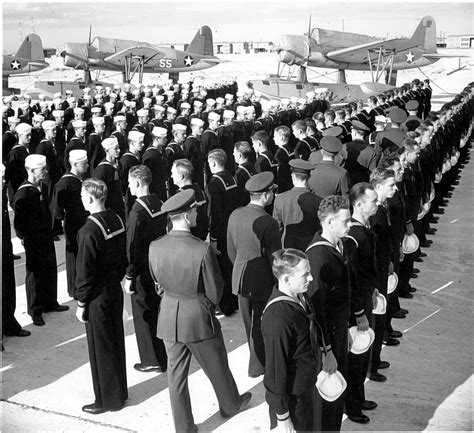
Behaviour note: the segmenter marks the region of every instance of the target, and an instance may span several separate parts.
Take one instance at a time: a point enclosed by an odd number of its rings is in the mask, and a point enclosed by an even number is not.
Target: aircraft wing
[[[165,58],[167,59],[176,60],[176,54],[174,50],[162,47],[158,49],[158,48],[147,46],[137,46],[133,47],[130,47],[106,57],[103,59],[105,62],[121,66],[125,65],[125,60],[127,56],[132,56],[132,65],[134,58],[144,57],[144,64],[148,67],[153,67],[157,66],[161,59]]]
[[[414,48],[414,44],[408,39],[381,39],[381,40],[353,46],[329,52],[325,55],[331,60],[343,63],[368,63],[367,51],[382,48],[388,55],[391,51],[395,54],[400,52]]]
[[[431,53],[425,53],[427,54],[422,54],[422,57],[424,57],[428,59],[432,59],[451,58],[465,58],[470,56],[455,54],[451,54]]]

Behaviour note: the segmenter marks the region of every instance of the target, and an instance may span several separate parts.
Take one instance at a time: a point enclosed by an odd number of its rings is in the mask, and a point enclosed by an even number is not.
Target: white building
[[[474,48],[474,34],[468,34],[464,35],[451,35],[447,37],[447,48]]]

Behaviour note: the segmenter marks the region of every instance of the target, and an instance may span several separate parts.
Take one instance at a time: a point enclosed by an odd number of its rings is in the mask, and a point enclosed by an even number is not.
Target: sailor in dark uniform
[[[86,122],[82,120],[75,120],[71,122],[74,131],[74,135],[72,137],[68,142],[65,149],[64,156],[64,166],[68,168],[69,156],[69,152],[74,149],[79,149],[88,150],[85,141],[85,134]],[[92,155],[87,155],[89,159]]]
[[[264,171],[268,171],[273,173],[276,178],[278,171],[278,164],[268,146],[269,138],[268,134],[264,131],[258,131],[252,135],[252,142],[254,150],[257,156],[255,164],[255,169],[258,174]]]
[[[167,212],[173,227],[169,233],[151,243],[149,251],[150,270],[156,286],[163,295],[158,321],[158,337],[163,339],[168,357],[168,380],[171,405],[176,432],[198,432],[194,421],[187,382],[191,357],[193,354],[211,382],[217,397],[221,416],[227,418],[246,408],[251,398],[251,393],[239,394],[236,384],[228,365],[227,355],[220,324],[215,315],[215,309],[222,295],[223,284],[214,250],[210,245],[191,235],[190,228],[195,224],[196,214],[194,192],[190,189],[179,193],[169,199],[162,207],[162,211]]]
[[[126,127],[126,118],[124,115],[120,114],[113,118],[115,130],[109,135],[114,137],[118,140],[120,151],[120,155],[122,155],[126,152],[127,148],[127,142],[125,133]]]
[[[195,194],[195,198],[197,209],[196,226],[191,228],[191,233],[196,237],[202,240],[206,240],[209,232],[208,200],[204,191],[199,184],[193,182],[193,171],[194,169],[192,163],[186,159],[180,159],[174,161],[171,171],[171,176],[175,185],[179,188],[178,192],[188,189],[193,189]]]
[[[42,184],[47,172],[45,156],[33,154],[26,157],[25,165],[28,175],[27,180],[21,184],[14,196],[12,206],[15,213],[14,227],[18,237],[23,241],[26,257],[26,275],[25,280],[28,308],[28,312],[36,326],[43,326],[45,322],[42,316],[43,312],[56,311],[67,311],[69,307],[59,305],[57,301],[57,278],[56,255],[54,245],[50,212],[46,186]]]
[[[226,237],[228,221],[231,213],[240,206],[239,199],[239,194],[236,182],[230,173],[225,169],[226,159],[226,152],[221,149],[212,150],[208,155],[208,162],[212,176],[206,190],[209,202],[210,241],[212,246],[220,252],[218,259],[221,271],[224,281],[224,287],[220,307],[222,312],[226,315],[231,315],[237,308],[237,300],[236,296],[232,294],[232,264],[229,259],[227,252],[227,242]]]
[[[65,251],[67,283],[68,294],[74,298],[74,284],[76,272],[75,268],[78,249],[77,240],[77,234],[79,230],[85,223],[87,215],[80,197],[83,177],[88,170],[87,151],[80,149],[70,151],[69,158],[70,171],[64,174],[54,187],[54,193],[52,201],[52,213],[54,219],[63,221],[64,232],[65,236]]]
[[[105,121],[103,117],[96,116],[91,119],[94,129],[90,134],[87,139],[87,151],[89,156],[91,171],[95,170],[98,164],[103,160],[105,156],[105,152],[101,144],[104,138],[106,138],[104,133],[105,127]]]
[[[236,163],[235,176],[234,175],[239,191],[239,206],[244,206],[248,204],[250,200],[249,194],[245,187],[247,180],[256,173],[254,164],[251,159],[253,151],[250,145],[247,141],[241,141],[234,144],[234,158]]]
[[[289,162],[291,169],[291,177],[294,187],[288,191],[277,195],[274,203],[273,216],[278,223],[282,240],[282,244],[284,248],[292,248],[305,251],[316,233],[321,228],[318,216],[318,210],[322,198],[310,191],[306,184],[311,172],[314,166],[308,162],[300,159],[294,159]]]
[[[291,172],[289,162],[295,158],[295,153],[292,149],[290,144],[291,132],[290,128],[286,126],[280,126],[274,129],[274,140],[277,147],[275,154],[275,159],[278,164],[278,170],[275,182],[278,186],[279,193],[282,193],[292,188],[293,184],[292,185]]]
[[[14,116],[7,117],[8,125],[9,129],[3,131],[2,140],[2,162],[6,162],[8,155],[11,150],[18,142],[17,134],[15,131],[16,126],[20,123],[20,119]]]
[[[31,126],[25,123],[21,123],[16,126],[15,131],[18,138],[18,142],[12,148],[7,155],[5,180],[8,185],[8,194],[9,202],[12,203],[14,195],[24,180],[27,179],[27,172],[25,168],[25,158],[29,155],[28,146],[31,139]]]
[[[166,172],[167,180],[168,184],[167,185],[168,197],[175,193],[176,187],[173,183],[171,177],[170,178],[172,164],[176,159],[180,159],[185,158],[184,146],[184,142],[186,137],[186,133],[187,127],[181,124],[172,124],[172,134],[173,138],[171,142],[169,142],[165,149]]]
[[[194,170],[193,181],[199,184],[203,189],[205,185],[205,178],[204,173],[206,162],[206,156],[203,152],[201,138],[203,131],[204,120],[195,117],[190,120],[191,133],[185,140],[183,145],[184,153],[184,157],[192,163]]]
[[[313,283],[311,298],[315,311],[317,320],[321,326],[326,346],[323,348],[322,369],[330,374],[338,370],[345,378],[347,373],[348,335],[348,324],[350,308],[350,296],[349,267],[342,241],[343,237],[347,235],[351,225],[351,218],[348,198],[334,195],[324,198],[320,205],[318,213],[323,232],[316,234],[306,252],[309,259]],[[339,431],[341,427],[345,396],[344,393],[331,403],[318,397],[318,404],[322,406],[322,431]]]
[[[135,369],[142,372],[166,372],[167,360],[165,348],[162,340],[156,337],[157,322],[160,303],[160,298],[156,292],[153,280],[150,274],[148,263],[148,256],[149,244],[155,239],[166,234],[166,215],[161,210],[162,202],[156,195],[149,192],[151,173],[147,166],[139,165],[131,168],[128,173],[128,188],[131,195],[137,198],[128,216],[127,225],[127,252],[128,264],[124,288],[126,292],[131,294],[131,301],[136,337],[140,359],[140,363],[134,365]]]
[[[281,249],[281,241],[277,223],[264,209],[273,201],[275,188],[274,177],[271,172],[263,172],[250,177],[245,186],[250,195],[250,202],[247,206],[236,209],[230,216],[227,231],[227,252],[233,265],[232,276],[232,292],[239,297],[239,306],[245,328],[250,351],[250,357],[248,371],[249,377],[258,377],[264,373],[265,359],[265,351],[260,326],[260,322],[264,307],[270,295],[275,282],[271,271],[272,257],[273,252]]]
[[[104,149],[106,156],[103,161],[101,161],[93,172],[93,177],[102,180],[107,186],[107,191],[108,191],[105,204],[106,208],[111,208],[116,213],[125,221],[125,208],[122,193],[122,187],[121,183],[118,159],[120,153],[120,149],[116,137],[110,137],[102,141],[102,145]]]
[[[164,202],[167,198],[167,178],[165,158],[165,150],[167,138],[167,132],[166,128],[155,126],[152,130],[153,141],[143,154],[142,159],[142,164],[146,166],[150,169],[152,176],[150,187],[150,192],[156,194]]]
[[[125,274],[127,264],[125,227],[121,218],[112,210],[105,207],[107,188],[103,181],[96,179],[88,179],[83,182],[81,196],[84,208],[91,213],[80,230],[77,239],[79,248],[76,265],[75,296],[78,302],[76,317],[85,324],[95,399],[94,403],[83,406],[82,411],[92,414],[98,414],[108,411],[120,410],[128,397],[125,356],[125,347],[123,321],[123,293],[120,283]]]

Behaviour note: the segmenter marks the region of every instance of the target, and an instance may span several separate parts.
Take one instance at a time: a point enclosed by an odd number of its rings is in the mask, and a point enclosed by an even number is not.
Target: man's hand
[[[124,289],[125,293],[130,294],[131,294],[135,292],[134,285],[134,281],[126,278],[124,284]]]
[[[277,425],[276,432],[292,433],[296,432],[290,417],[284,421],[277,421]]]
[[[410,224],[406,224],[406,233],[409,237],[410,236],[414,234],[414,228],[412,223],[408,223]]]
[[[222,253],[218,250],[217,245],[217,241],[212,241],[211,239],[210,245],[212,250],[213,250],[216,255],[220,255]]]
[[[327,355],[323,354],[323,370],[330,374],[336,373],[337,369],[337,362],[332,351],[331,351],[327,353]]]
[[[369,323],[367,318],[365,314],[361,316],[356,318],[357,330],[360,331],[367,331],[369,327]]]
[[[77,308],[76,312],[76,316],[79,321],[83,323],[88,323],[88,321],[84,319],[85,307],[85,306],[82,307],[78,305]]]
[[[393,262],[390,262],[388,270],[389,275],[392,275],[394,272],[394,267]]]
[[[373,296],[372,294],[372,299],[373,309],[376,309],[378,304],[378,297],[379,293],[378,289],[374,289]]]

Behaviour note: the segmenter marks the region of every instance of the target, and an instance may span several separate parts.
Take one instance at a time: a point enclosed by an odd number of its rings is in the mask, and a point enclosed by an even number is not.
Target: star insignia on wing
[[[16,60],[13,60],[11,63],[11,68],[15,70],[19,70],[21,66],[21,63]]]
[[[408,52],[406,55],[407,59],[407,63],[413,63],[414,55],[413,56],[412,52]]]
[[[185,66],[192,66],[194,62],[194,61],[193,57],[192,57],[188,55],[184,59]]]

